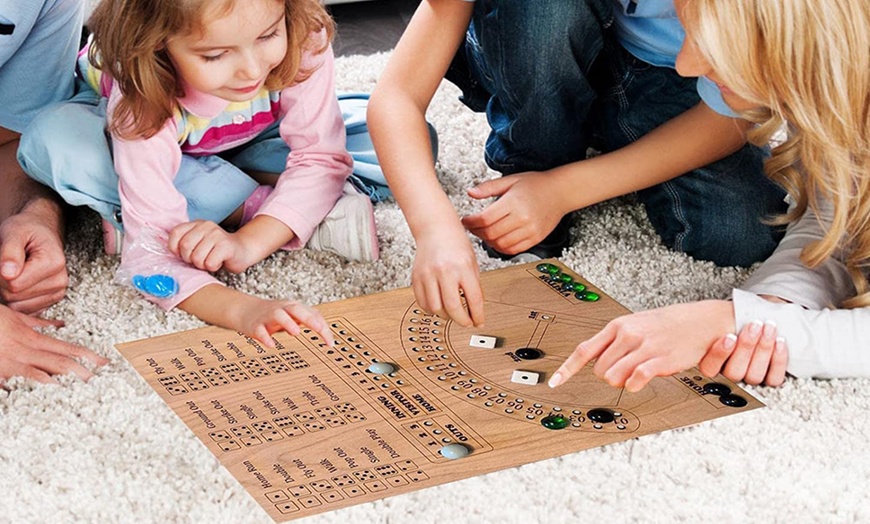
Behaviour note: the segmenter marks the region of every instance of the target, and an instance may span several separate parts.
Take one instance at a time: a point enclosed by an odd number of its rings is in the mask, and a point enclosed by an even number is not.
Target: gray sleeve
[[[755,319],[776,321],[779,336],[785,337],[788,347],[788,373],[798,377],[831,378],[870,377],[870,308],[809,310],[795,304],[772,303],[754,294],[734,289],[733,296],[736,326],[738,331],[747,323]]]
[[[756,294],[776,296],[812,310],[835,307],[847,298],[854,296],[856,292],[851,278],[842,261],[842,254],[837,252],[817,268],[807,268],[799,258],[804,247],[824,236],[826,226],[832,220],[833,208],[828,204],[823,202],[818,216],[808,209],[801,219],[789,226],[783,239],[775,251],[747,281],[741,288]]]

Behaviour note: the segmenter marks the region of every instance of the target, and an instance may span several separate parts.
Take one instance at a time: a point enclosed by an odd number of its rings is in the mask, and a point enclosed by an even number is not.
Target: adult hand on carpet
[[[710,348],[699,364],[699,369],[705,376],[712,377],[720,373],[729,379],[736,382],[740,381],[754,385],[763,383],[769,386],[780,386],[784,382],[788,360],[788,351],[785,339],[778,337],[776,325],[770,321],[763,323],[757,320],[745,325],[738,336],[730,333],[718,339]]]
[[[83,347],[56,339],[38,332],[33,329],[44,327],[61,327],[63,322],[43,319],[22,314],[4,306],[0,306],[0,331],[4,336],[4,343],[0,345],[0,382],[15,375],[45,383],[58,383],[53,376],[72,373],[87,382],[94,374],[75,359],[83,359],[98,367],[107,364],[108,360]]]
[[[60,212],[56,203],[38,199],[31,202],[19,213],[8,217],[0,226],[0,299],[14,310],[29,314],[38,314],[59,301],[64,297],[68,283],[68,278],[62,240],[61,226],[58,219]]]
[[[484,322],[483,296],[479,276],[479,269],[473,249],[464,231],[457,226],[452,232],[441,228],[433,228],[433,233],[419,235],[417,239],[417,251],[412,271],[411,281],[415,296],[421,308],[428,312],[451,319],[465,327],[482,326]],[[460,290],[464,293],[466,304],[463,308]]]
[[[603,330],[588,340],[581,343],[551,378],[549,382],[551,387],[556,387],[578,372],[592,359],[597,358],[593,370],[594,374],[614,387],[622,387],[631,392],[639,391],[654,377],[671,375],[697,365],[714,342],[725,333],[732,332],[734,328],[734,313],[732,304],[727,301],[710,300],[706,301],[675,305],[628,315],[612,320]]]
[[[490,180],[468,190],[469,196],[476,199],[499,197],[480,212],[463,218],[462,223],[470,231],[499,252],[510,255],[522,252],[541,242],[556,227],[563,216],[572,210],[563,205],[565,188],[560,186],[558,180],[546,172],[525,172]]]

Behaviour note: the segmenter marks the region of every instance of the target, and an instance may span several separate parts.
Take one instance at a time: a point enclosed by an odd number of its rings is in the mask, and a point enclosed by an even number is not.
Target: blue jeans
[[[485,111],[492,131],[485,145],[485,160],[490,167],[504,174],[545,170],[585,159],[589,146],[607,153],[625,146],[701,102],[694,79],[681,78],[673,69],[650,65],[633,57],[617,41],[611,27],[613,0],[577,0],[569,2],[530,2],[526,0],[477,0],[466,40],[446,76],[463,90],[463,102],[475,111]],[[666,182],[637,193],[655,229],[669,248],[721,265],[749,265],[767,257],[776,246],[783,232],[763,223],[762,219],[785,211],[784,192],[764,176],[762,167],[767,151],[748,144],[730,156]]]
[[[70,205],[90,207],[119,229],[123,230],[118,187],[118,177],[114,169],[110,140],[106,133],[106,100],[85,86],[68,102],[53,106],[40,113],[22,134],[17,159],[30,177],[53,189]],[[220,223],[242,205],[259,184],[243,170],[279,173],[284,171],[289,148],[279,134],[278,121],[248,143],[219,155],[195,156],[183,155],[174,185],[187,198],[189,219],[201,219]],[[368,193],[374,201],[390,195],[376,158],[364,120],[368,95],[347,94],[340,97],[348,135],[348,146],[354,161],[354,175],[350,178],[359,191]]]

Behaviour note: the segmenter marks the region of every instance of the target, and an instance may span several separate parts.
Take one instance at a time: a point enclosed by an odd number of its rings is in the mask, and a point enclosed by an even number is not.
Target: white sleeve
[[[810,269],[801,262],[800,255],[805,246],[822,238],[831,219],[833,210],[829,204],[823,203],[818,216],[808,210],[800,220],[790,225],[784,238],[776,250],[749,279],[740,290],[734,290],[733,295],[736,327],[738,331],[746,324],[754,320],[773,320],[778,326],[778,335],[786,339],[789,354],[788,373],[800,377],[834,378],[841,377],[870,377],[870,308],[834,309],[839,304],[856,293],[850,276],[841,260],[843,254],[838,252],[816,268]],[[757,295],[771,295],[787,300],[792,304],[773,303]]]
[[[788,347],[788,373],[798,377],[831,378],[870,377],[870,308],[809,310],[795,304],[772,303],[754,294],[735,289],[733,293],[736,326],[738,331],[747,323],[755,319],[772,320],[777,324],[778,334],[786,339]]]

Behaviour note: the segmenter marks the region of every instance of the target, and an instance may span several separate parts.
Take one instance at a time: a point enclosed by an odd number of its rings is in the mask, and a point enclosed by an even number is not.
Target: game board
[[[486,272],[481,277],[486,300],[486,328],[467,328],[422,311],[409,288],[325,304],[318,308],[330,324],[337,344],[329,348],[316,333],[306,330],[298,337],[276,334],[277,350],[271,350],[236,332],[211,327],[118,345],[118,349],[205,445],[275,520],[282,521],[319,513],[762,407],[761,403],[722,376],[710,381],[694,370],[655,380],[639,393],[631,394],[603,383],[587,367],[565,385],[553,390],[545,382],[580,341],[593,335],[610,320],[629,311],[555,260]]]

